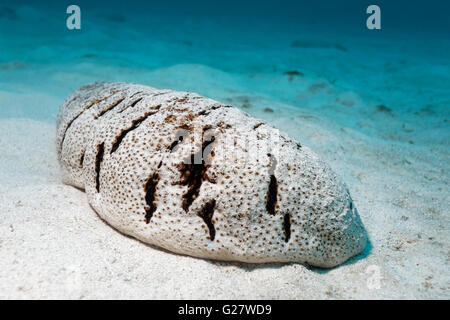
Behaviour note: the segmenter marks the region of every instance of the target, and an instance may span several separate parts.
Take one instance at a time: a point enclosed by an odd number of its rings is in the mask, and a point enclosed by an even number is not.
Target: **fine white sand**
[[[242,298],[254,299],[353,298],[449,298],[448,213],[448,179],[437,165],[446,158],[439,159],[426,148],[407,150],[392,144],[379,144],[353,131],[344,129],[331,132],[319,125],[315,119],[297,119],[302,124],[300,128],[289,118],[278,116],[275,124],[289,132],[304,136],[306,144],[312,145],[346,179],[370,235],[371,245],[365,253],[342,266],[331,270],[310,269],[299,264],[279,265],[250,265],[209,261],[173,254],[147,245],[119,233],[103,222],[88,205],[84,192],[60,183],[54,143],[55,125],[23,118],[0,120],[0,182],[0,298],[132,298],[136,299],[171,298],[215,299]]]

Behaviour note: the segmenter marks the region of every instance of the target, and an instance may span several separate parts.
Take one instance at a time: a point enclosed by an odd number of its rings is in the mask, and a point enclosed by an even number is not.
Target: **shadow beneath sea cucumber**
[[[348,260],[341,264],[331,268],[326,268],[316,267],[311,265],[307,263],[289,262],[258,263],[252,263],[232,261],[224,261],[207,259],[203,259],[207,261],[212,264],[219,266],[235,266],[245,270],[245,271],[250,272],[257,269],[279,269],[286,266],[296,266],[294,265],[302,266],[311,271],[320,274],[325,274],[333,270],[335,270],[341,267],[350,265],[369,256],[373,248],[372,244],[370,240],[369,236],[367,236],[367,242],[365,247],[363,251],[359,254],[355,256],[348,259]],[[196,258],[199,259],[203,258]]]
[[[367,237],[367,243],[365,249],[359,254],[349,259],[345,262],[337,266],[330,268],[323,268],[312,266],[307,263],[289,262],[279,262],[257,263],[252,263],[237,261],[232,261],[216,260],[192,256],[190,255],[173,252],[161,247],[144,242],[132,236],[126,234],[116,229],[106,221],[99,216],[93,207],[89,204],[90,207],[98,218],[101,221],[110,228],[116,232],[128,238],[139,242],[152,249],[176,256],[181,256],[204,261],[219,267],[227,267],[232,266],[240,268],[247,272],[251,272],[258,269],[279,269],[288,266],[300,266],[304,267],[310,271],[320,274],[325,274],[340,267],[350,265],[369,256],[370,253],[373,247],[368,236]],[[78,189],[83,190],[79,188]]]
[[[348,260],[341,264],[337,266],[330,268],[324,268],[310,266],[309,270],[321,274],[325,274],[333,270],[335,270],[341,267],[350,265],[357,262],[358,261],[367,258],[370,254],[373,248],[371,241],[370,242],[370,238],[367,234],[367,242],[365,247],[363,251],[359,254],[348,259]]]

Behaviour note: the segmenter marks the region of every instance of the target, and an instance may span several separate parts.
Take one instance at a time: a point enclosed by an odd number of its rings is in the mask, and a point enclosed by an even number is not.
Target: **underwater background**
[[[236,1],[99,1],[73,0],[48,1],[0,0],[0,256],[0,297],[79,297],[215,298],[450,298],[450,114],[450,2],[434,0],[422,1],[351,0],[343,1]],[[370,236],[370,244],[365,253],[337,270],[325,272],[290,265],[280,268],[243,269],[228,264],[217,272],[217,265],[153,250],[99,225],[82,192],[61,184],[55,150],[55,126],[58,109],[64,99],[80,86],[97,81],[124,81],[177,90],[191,91],[239,108],[253,116],[267,121],[318,153],[346,182]],[[76,268],[85,281],[78,292],[60,286],[68,276],[65,266],[71,261],[80,261]],[[373,3],[381,7],[381,30],[368,30],[366,8]],[[68,30],[66,8],[73,3],[81,8],[81,30]],[[379,287],[373,290],[366,285],[366,271],[375,265],[384,279]],[[216,288],[194,275],[215,279]],[[110,264],[121,254],[130,260]],[[147,267],[150,263],[157,272],[149,273]],[[176,276],[164,279],[166,271]]]

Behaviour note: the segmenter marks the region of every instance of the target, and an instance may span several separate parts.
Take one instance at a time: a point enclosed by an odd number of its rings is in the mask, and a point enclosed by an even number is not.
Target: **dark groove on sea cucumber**
[[[140,91],[137,91],[139,92],[136,92],[129,97],[130,98],[134,97],[134,96],[144,92]]]
[[[266,154],[270,157],[271,161],[271,166],[269,170],[270,178],[267,194],[266,210],[267,210],[269,214],[274,215],[275,215],[275,207],[277,200],[278,185],[277,180],[274,173],[276,166],[277,162],[275,157],[269,153],[270,154]]]
[[[145,210],[145,219],[147,224],[149,223],[153,215],[157,208],[156,204],[155,203],[155,198],[156,188],[158,183],[160,179],[159,175],[156,171],[149,179],[146,184],[145,187],[145,193],[146,191],[145,200],[148,207]]]
[[[255,129],[256,129],[262,125],[266,123],[262,122],[257,124],[252,128]]]
[[[80,159],[80,166],[83,167],[84,160],[85,154],[85,152],[83,152]]]
[[[179,143],[183,142],[185,135],[186,137],[189,133],[189,130],[184,127],[180,127],[176,134],[176,140],[172,142],[168,149],[172,153],[174,149]]]
[[[195,155],[191,155],[190,164],[184,164],[180,171],[182,172],[182,178],[181,185],[188,185],[188,191],[183,195],[183,199],[182,208],[187,212],[189,208],[195,199],[198,195],[202,184],[203,183],[204,175],[206,171],[206,167],[203,162],[200,164],[194,164]]]
[[[213,223],[212,222],[212,218],[214,213],[216,201],[213,199],[205,204],[200,213],[198,214],[203,220],[207,226],[209,230],[210,239],[212,242],[215,238],[215,235],[216,231]]]
[[[129,105],[125,107],[125,108],[118,112],[119,113],[121,113],[130,108],[132,108],[139,102],[144,98],[142,97],[137,99]]]
[[[118,91],[115,91],[110,95],[106,97],[96,100],[92,101],[84,107],[82,111],[77,114],[72,120],[70,120],[65,129],[64,132],[59,148],[60,152],[62,152],[63,143],[65,139],[67,131],[76,119],[82,114],[96,104],[107,99],[116,93]]]
[[[199,194],[201,186],[204,180],[207,180],[206,172],[209,166],[209,160],[206,164],[204,157],[204,151],[209,145],[213,143],[215,139],[214,136],[210,135],[210,141],[203,141],[202,147],[197,153],[191,154],[190,158],[185,159],[185,161],[179,167],[181,174],[182,179],[180,183],[188,186],[188,191],[183,195],[183,199],[182,208],[187,212],[192,203],[196,199]]]
[[[210,109],[204,110],[198,113],[197,116],[204,116],[209,115],[211,111],[216,110],[220,108],[230,108],[233,106],[223,105],[218,105],[210,107]]]
[[[267,210],[269,214],[274,215],[275,215],[275,205],[277,201],[277,181],[275,176],[271,174],[270,179],[270,181],[268,189],[267,196],[266,210]]]
[[[98,115],[93,118],[97,119],[101,117],[108,112],[117,106],[124,100],[126,99],[124,98],[122,98],[118,100],[114,103],[105,109]]]
[[[119,136],[117,136],[113,144],[111,149],[110,154],[114,153],[118,148],[120,144],[125,137],[129,132],[134,130],[139,127],[141,123],[147,119],[150,116],[156,113],[157,112],[149,112],[145,114],[144,115],[144,116],[133,121],[131,127],[127,129],[122,131]]]
[[[171,153],[175,147],[181,142],[183,141],[183,136],[181,136],[177,138],[178,139],[173,142],[172,143],[169,147],[170,148],[168,148]]]
[[[62,152],[62,149],[64,141],[65,140],[66,134],[68,130],[72,124],[85,110],[84,110],[81,112],[69,122],[64,132],[60,145],[60,152]]]
[[[232,106],[226,105],[215,105],[217,106],[213,106],[212,105],[211,110],[216,110],[220,108],[232,108]]]
[[[291,234],[291,229],[290,231],[291,225],[290,220],[290,216],[288,213],[284,215],[284,220],[283,224],[285,235],[285,239],[284,239],[286,243],[289,241]]]
[[[100,190],[100,174],[101,162],[103,161],[104,151],[104,143],[101,143],[97,148],[97,153],[95,166],[96,180],[96,189],[98,193]]]

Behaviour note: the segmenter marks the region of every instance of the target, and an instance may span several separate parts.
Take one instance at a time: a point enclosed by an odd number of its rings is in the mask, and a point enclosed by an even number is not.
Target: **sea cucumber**
[[[57,149],[64,182],[85,190],[90,204],[101,218],[113,227],[144,242],[179,253],[202,258],[258,263],[273,262],[298,262],[320,267],[334,267],[362,251],[366,244],[366,232],[346,186],[329,167],[312,151],[265,122],[256,119],[238,109],[193,93],[164,90],[128,83],[95,83],[81,88],[68,97],[61,106],[57,122]]]

